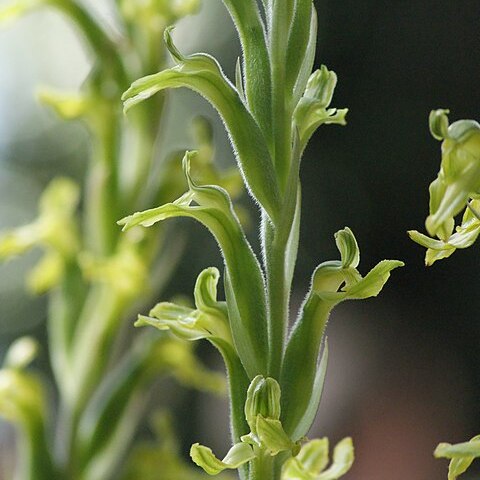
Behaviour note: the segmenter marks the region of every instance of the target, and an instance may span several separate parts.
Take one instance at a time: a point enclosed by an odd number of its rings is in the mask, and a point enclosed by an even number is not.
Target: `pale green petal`
[[[166,302],[163,302],[156,305],[150,313],[150,316],[139,315],[135,325],[137,327],[150,325],[160,330],[171,330],[175,335],[184,340],[188,340],[193,341],[209,337],[211,335],[210,331],[200,325],[208,322],[208,316],[196,310]]]
[[[282,480],[313,480],[325,469],[329,462],[329,442],[327,437],[320,439],[315,439],[302,446],[299,453],[296,457],[291,458],[285,463],[282,474]]]
[[[265,418],[261,415],[258,415],[256,419],[256,431],[261,447],[267,451],[272,456],[274,456],[281,452],[290,450],[296,453],[298,448],[299,448],[297,444],[293,442],[285,432],[280,421],[272,418]]]
[[[348,437],[339,442],[334,449],[332,465],[324,472],[317,476],[315,480],[336,480],[348,472],[353,465],[354,457],[354,450],[352,440]]]
[[[210,448],[201,445],[197,443],[192,445],[190,452],[190,455],[193,461],[207,473],[211,475],[215,475],[226,469],[236,469],[256,457],[251,446],[242,442],[234,445],[229,451],[223,460],[217,459]]]
[[[315,439],[302,446],[299,454],[297,457],[298,461],[302,464],[302,467],[312,474],[318,474],[324,470],[328,464],[329,460],[329,443],[328,438],[325,437],[321,439]]]
[[[427,248],[435,250],[441,250],[445,248],[445,242],[437,239],[434,239],[414,230],[412,230],[407,232],[411,239],[420,245]]]
[[[149,316],[139,316],[135,326],[141,326],[150,325],[162,330],[170,330],[177,336],[183,339],[192,341],[207,338],[212,338],[221,339],[232,345],[232,343],[228,325],[226,319],[216,316],[212,316],[199,310],[195,310],[190,308],[166,302],[163,302],[156,305],[150,312]]]
[[[45,412],[45,400],[43,388],[39,381],[32,375],[28,373],[14,369],[5,368],[0,370],[0,415],[10,421],[23,424],[36,423],[41,419]]]
[[[441,457],[444,458],[453,458],[463,456],[472,456],[475,458],[480,457],[480,436],[476,436],[476,437],[468,442],[461,443],[452,445],[448,443],[440,443],[437,447],[434,454],[437,458]]]
[[[433,265],[436,261],[447,258],[452,255],[455,251],[455,248],[444,248],[446,249],[435,250],[431,249],[427,249],[427,251],[425,257],[425,266],[429,266]]]
[[[79,248],[79,238],[75,215],[75,211],[79,200],[79,187],[69,179],[60,177],[51,181],[40,198],[39,217],[31,223],[0,234],[0,261],[26,252],[34,247],[42,247],[45,251],[44,256],[28,276],[27,283],[29,289],[36,293],[42,293],[57,285],[63,276],[66,263],[74,260]]]
[[[23,253],[29,250],[37,243],[41,233],[40,230],[39,225],[35,223],[35,224],[28,225],[0,234],[0,261]]]
[[[390,277],[390,272],[394,269],[404,266],[404,262],[393,260],[383,260],[378,264],[361,280],[357,283],[345,289],[346,296],[345,299],[364,299],[374,297],[378,295]]]

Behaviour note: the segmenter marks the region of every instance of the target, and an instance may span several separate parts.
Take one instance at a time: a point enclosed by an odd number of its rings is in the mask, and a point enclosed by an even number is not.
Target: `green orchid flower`
[[[477,200],[480,190],[480,124],[472,120],[459,120],[449,125],[448,116],[448,110],[435,110],[430,113],[430,129],[433,137],[442,141],[442,161],[438,177],[430,184],[430,212],[425,224],[430,237],[415,231],[408,232],[412,240],[427,248],[425,260],[426,266],[431,265],[436,261],[450,256],[457,248],[467,248],[474,243],[479,233],[479,221],[477,210],[479,204]],[[455,228],[455,218],[464,209],[464,214],[460,225]]]

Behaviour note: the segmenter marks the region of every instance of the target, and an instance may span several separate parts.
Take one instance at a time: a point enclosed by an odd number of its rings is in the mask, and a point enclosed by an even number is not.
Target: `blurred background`
[[[428,134],[428,113],[435,108],[450,108],[452,121],[461,118],[480,119],[480,28],[480,2],[461,0],[381,2],[374,0],[317,0],[319,24],[317,63],[337,72],[339,80],[332,106],[349,108],[347,127],[323,126],[313,138],[302,164],[303,200],[302,232],[292,309],[297,309],[306,293],[312,271],[319,262],[338,258],[332,234],[345,226],[353,228],[362,253],[360,268],[364,273],[383,258],[405,260],[406,267],[395,272],[379,298],[342,305],[334,311],[329,326],[330,360],[324,396],[312,436],[329,436],[333,443],[350,434],[356,447],[356,461],[346,480],[403,479],[432,480],[446,477],[447,462],[433,459],[432,453],[438,441],[461,442],[480,432],[480,300],[477,296],[480,286],[478,244],[426,269],[423,265],[424,250],[407,238],[406,230],[421,229],[428,210],[428,185],[436,176],[440,160],[440,144]],[[50,179],[61,173],[81,180],[84,162],[89,153],[88,136],[81,124],[63,123],[35,101],[35,90],[40,86],[76,89],[89,71],[89,56],[70,27],[56,13],[40,11],[0,29],[0,230],[25,223],[36,216],[38,197]],[[24,276],[37,258],[36,252],[0,266],[0,355],[14,338],[27,333],[45,340],[45,299],[29,296],[24,287]],[[194,440],[209,445],[221,455],[228,446],[228,412],[222,400],[192,391],[181,391],[167,383],[186,451]],[[176,32],[180,48],[186,51],[207,51],[218,58],[231,78],[239,51],[238,42],[220,0],[207,0],[198,16],[184,20]],[[225,165],[234,162],[229,145],[214,111],[202,99],[188,92],[174,91],[169,100],[171,121],[161,133],[165,141],[164,153],[191,145],[188,121],[200,113],[214,121],[218,161]],[[177,293],[191,295],[196,276],[203,267],[222,264],[215,243],[202,228],[186,221],[191,237],[187,252],[163,300]],[[91,1],[92,7],[115,29],[108,0]],[[3,422],[0,426],[0,450],[10,450],[12,430]],[[218,355],[205,344],[198,349],[210,365],[220,367]],[[252,229],[248,234],[255,244],[258,233]]]

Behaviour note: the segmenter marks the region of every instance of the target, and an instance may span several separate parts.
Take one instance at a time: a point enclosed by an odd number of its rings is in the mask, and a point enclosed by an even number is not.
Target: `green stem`
[[[286,284],[285,269],[285,243],[273,226],[265,219],[264,226],[264,250],[266,263],[267,279],[267,294],[269,309],[268,319],[269,339],[269,354],[268,375],[274,378],[279,378],[282,363],[284,347],[285,333],[288,317],[287,318],[289,292]]]
[[[62,395],[65,393],[65,381],[69,375],[71,346],[78,317],[86,297],[87,291],[87,287],[77,264],[72,262],[66,265],[65,277],[60,285],[52,291],[49,298],[48,311],[48,341],[50,361],[58,388]]]
[[[43,419],[39,418],[31,418],[20,427],[20,444],[21,454],[19,455],[20,463],[15,480],[49,480],[57,477],[51,456],[46,443],[46,434]]]
[[[120,218],[118,200],[119,196],[118,171],[118,150],[120,133],[119,116],[115,107],[111,106],[112,110],[107,112],[99,118],[97,129],[97,142],[87,177],[87,182],[85,199],[86,203],[85,220],[86,233],[85,238],[90,244],[86,246],[97,255],[106,256],[114,251],[119,232],[116,221]]]
[[[278,480],[281,478],[275,472],[275,458],[259,450],[256,458],[250,462],[250,476],[249,480]]]

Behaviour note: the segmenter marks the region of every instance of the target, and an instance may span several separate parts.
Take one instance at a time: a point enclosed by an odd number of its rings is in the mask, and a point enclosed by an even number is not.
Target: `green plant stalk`
[[[288,320],[288,307],[289,289],[286,284],[285,271],[285,252],[286,242],[275,231],[274,227],[267,223],[265,227],[265,238],[264,242],[267,278],[267,295],[269,307],[269,350],[270,354],[269,363],[269,376],[275,378],[279,378],[283,355],[286,327]]]
[[[104,68],[112,67],[113,76],[120,88],[128,85],[128,76],[118,51],[117,47],[84,7],[75,0],[48,0],[47,3],[56,8],[67,16],[71,18],[78,27],[81,33],[87,41],[98,58],[102,61],[101,63]]]
[[[286,67],[285,62],[286,42],[289,23],[289,13],[282,2],[274,2],[269,48],[271,63],[273,117],[273,126],[275,145],[274,162],[278,180],[284,196],[278,223],[273,225],[264,218],[263,225],[265,269],[267,273],[267,293],[269,308],[269,345],[270,353],[269,374],[274,378],[279,378],[283,355],[286,331],[288,323],[288,310],[291,286],[286,278],[286,248],[295,211],[290,208],[292,198],[285,198],[292,160],[292,130],[291,113],[288,108],[285,83],[286,77]]]
[[[164,104],[163,96],[158,101],[147,107],[131,120],[139,138],[137,154],[138,162],[135,174],[135,182],[128,202],[123,199],[120,191],[118,163],[119,159],[119,147],[122,116],[118,101],[108,103],[100,122],[96,122],[95,145],[86,180],[85,239],[90,242],[90,250],[104,256],[111,255],[114,251],[120,234],[115,222],[131,202],[137,202],[150,168],[157,122],[148,121],[155,115],[162,116]],[[68,363],[70,367],[68,373],[73,381],[64,393],[62,412],[59,430],[66,432],[58,442],[65,442],[62,446],[64,464],[69,475],[74,479],[78,474],[76,464],[75,441],[78,425],[83,409],[105,373],[108,366],[109,352],[114,341],[114,330],[121,318],[125,317],[124,309],[127,305],[121,295],[104,285],[90,287],[76,330],[76,338]],[[88,40],[92,43],[103,45],[101,52],[105,55],[112,54],[118,79],[119,87],[125,80],[124,68],[116,49],[101,35],[101,31],[84,11],[75,3],[67,3],[71,13],[85,25],[87,32],[91,32]],[[57,331],[64,329],[64,325],[51,323],[52,328],[48,335],[52,340],[50,351],[56,356],[58,342],[54,339],[62,334]],[[65,376],[57,378],[58,385],[65,381]],[[71,296],[67,303],[72,301]]]
[[[40,447],[45,446],[45,442],[39,439],[44,438],[46,434],[42,419],[36,419],[18,428],[21,429],[19,441],[20,445],[20,456],[22,463],[15,479],[16,480],[51,480],[52,476],[56,473],[49,451]]]
[[[280,477],[275,474],[274,464],[276,459],[268,454],[260,453],[258,457],[254,459],[251,463],[250,470],[250,480],[275,480]]]
[[[119,133],[118,118],[109,114],[103,120],[104,124],[97,140],[86,182],[86,207],[85,220],[86,238],[89,242],[88,247],[97,254],[107,256],[113,252],[118,238],[118,233],[112,223],[118,211],[119,192],[118,187],[118,165],[117,167]]]
[[[344,300],[369,298],[378,295],[393,269],[401,266],[402,262],[387,260],[381,262],[363,277],[357,269],[361,255],[354,234],[347,228],[336,233],[335,240],[342,259],[322,263],[314,272],[309,293],[289,338],[287,332],[293,273],[297,256],[301,205],[299,171],[301,155],[311,134],[323,123],[345,124],[346,111],[329,108],[337,76],[325,67],[311,73],[315,50],[316,18],[311,0],[263,2],[266,13],[266,36],[268,40],[269,82],[262,82],[257,75],[266,75],[262,68],[251,69],[257,54],[251,43],[258,31],[258,3],[254,1],[224,0],[237,28],[243,52],[244,80],[237,67],[237,89],[226,79],[215,59],[205,54],[182,55],[174,45],[169,29],[166,33],[167,46],[177,63],[174,67],[135,81],[123,96],[126,110],[167,88],[187,87],[203,95],[219,112],[229,133],[246,186],[261,210],[261,240],[263,264],[260,268],[225,191],[214,185],[195,185],[190,176],[191,151],[185,154],[183,165],[189,189],[174,202],[128,216],[118,221],[126,230],[138,226],[148,227],[173,217],[191,217],[205,225],[217,240],[225,262],[224,280],[227,311],[219,316],[216,285],[204,286],[205,271],[199,275],[195,289],[196,310],[191,311],[175,305],[161,303],[150,312],[153,317],[142,321],[142,325],[151,325],[190,340],[205,338],[214,343],[218,336],[233,347],[245,375],[229,375],[231,404],[233,446],[222,461],[207,447],[195,443],[191,449],[191,458],[211,476],[227,469],[239,469],[242,480],[248,472],[248,480],[295,480],[299,478],[325,478],[335,480],[349,469],[353,461],[352,439],[346,438],[336,446],[332,468],[322,474],[325,466],[308,466],[310,456],[328,457],[327,441],[311,442],[301,460],[293,459],[301,450],[300,442],[312,424],[322,392],[329,349],[318,359],[328,314],[333,307]],[[260,85],[271,84],[271,107],[247,88],[251,80]],[[287,71],[287,57],[294,60],[294,71]],[[271,126],[259,120],[272,116]],[[250,383],[246,392],[244,383],[247,375]],[[270,140],[270,128],[273,136],[273,149]],[[298,471],[309,470],[302,477]]]

